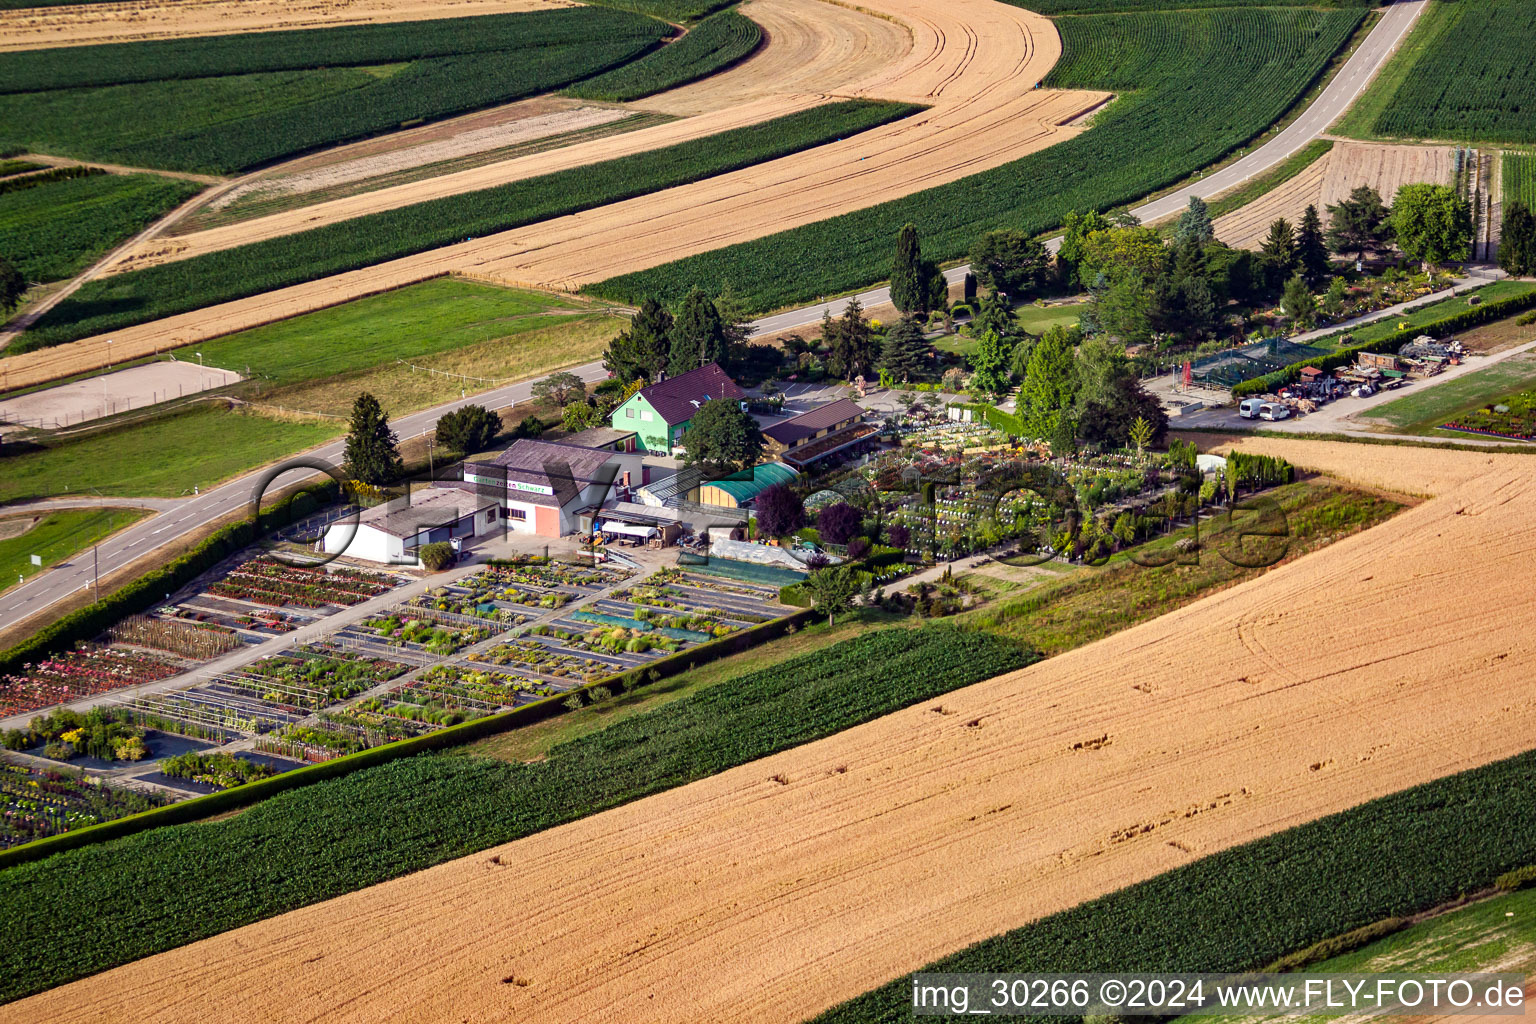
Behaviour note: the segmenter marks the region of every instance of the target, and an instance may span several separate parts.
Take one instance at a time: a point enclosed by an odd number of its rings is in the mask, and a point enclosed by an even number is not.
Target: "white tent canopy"
[[[599,526],[602,533],[613,533],[644,538],[655,537],[659,532],[656,527],[609,521],[605,521]]]

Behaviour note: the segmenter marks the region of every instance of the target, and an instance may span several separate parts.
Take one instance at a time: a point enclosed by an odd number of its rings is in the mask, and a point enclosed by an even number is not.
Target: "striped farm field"
[[[573,97],[614,102],[631,101],[694,81],[737,62],[758,47],[764,35],[757,24],[732,9],[704,18],[680,39],[637,60],[566,89],[565,94]]]
[[[430,21],[448,18],[545,10],[576,5],[570,0],[333,0],[327,4],[309,0],[200,0],[190,4],[180,0],[95,0],[87,4],[66,0],[45,5],[33,0],[0,0],[0,52],[130,41],[338,27],[343,25]]]
[[[0,147],[141,167],[226,174],[301,152],[397,128],[404,122],[449,116],[564,86],[641,56],[669,30],[665,23],[623,12],[586,7],[476,18],[150,41],[75,48],[0,53]]]
[[[914,105],[856,100],[827,105],[690,142],[480,191],[451,196],[252,244],[87,282],[76,294],[50,311],[16,345],[22,352],[347,271],[481,235],[690,182],[850,136],[916,112]]]
[[[1362,109],[1380,112],[1368,123],[1350,125],[1384,137],[1451,140],[1462,142],[1536,143],[1536,64],[1531,58],[1536,51],[1536,6],[1524,0],[1477,0],[1473,2],[1435,3],[1405,47],[1405,66],[1394,63],[1362,101]]]
[[[1526,152],[1505,151],[1502,160],[1502,197],[1505,204],[1518,201],[1525,203],[1528,208],[1536,209],[1536,153]]]
[[[1061,88],[1110,91],[1123,97],[1095,116],[1092,130],[1011,163],[902,198],[695,256],[621,274],[589,286],[595,294],[627,300],[653,293],[677,300],[693,285],[718,288],[727,281],[754,310],[766,311],[820,295],[856,289],[888,276],[891,240],[904,222],[919,227],[925,253],[939,259],[957,258],[985,230],[1012,226],[1032,233],[1052,229],[1072,209],[1111,207],[1147,194],[1221,158],[1271,125],[1307,88],[1364,17],[1365,9],[1264,8],[1119,13],[1058,18],[1064,55],[1045,84]]]
[[[187,181],[146,174],[89,174],[42,182],[33,186],[0,193],[0,251],[30,282],[48,282],[68,277],[199,191],[203,186]]]
[[[592,279],[828,218],[890,195],[906,195],[993,168],[1084,132],[1078,118],[1108,100],[1104,92],[1036,88],[1061,51],[1051,20],[989,0],[958,0],[935,7],[931,0],[868,0],[859,13],[873,22],[888,17],[911,29],[911,45],[890,61],[857,61],[867,76],[847,88],[852,94],[932,104],[930,110],[794,155],[529,226],[482,236],[390,261],[147,323],[144,310],[126,310],[128,328],[95,321],[95,330],[112,330],[113,353],[142,355],[222,335],[458,270],[513,285],[575,288]],[[0,360],[13,381],[49,380],[93,366],[108,348],[73,325],[83,310],[76,306],[67,321],[55,315],[47,322],[62,330],[47,341],[82,338],[59,352],[27,352]],[[817,103],[821,97],[766,97],[763,102]],[[747,74],[759,56],[719,76]],[[636,146],[647,129],[625,136],[623,146]],[[168,241],[177,245],[196,237],[188,234]],[[989,146],[974,144],[984,134]]]

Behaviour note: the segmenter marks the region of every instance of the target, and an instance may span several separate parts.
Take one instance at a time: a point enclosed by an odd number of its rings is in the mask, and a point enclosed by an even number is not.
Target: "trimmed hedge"
[[[1084,973],[1089,972],[1243,972],[1276,962],[1288,954],[1391,918],[1411,915],[1487,888],[1502,874],[1536,861],[1536,751],[1430,782],[1214,855],[986,940],[919,969],[928,972]],[[867,1024],[910,1020],[911,982],[904,976],[819,1015],[817,1024]]]
[[[250,518],[222,527],[189,551],[160,568],[139,577],[100,600],[68,614],[17,645],[0,652],[0,673],[10,672],[41,657],[71,649],[78,643],[94,638],[123,617],[145,611],[230,556],[253,543],[272,526],[291,522],[315,506],[318,498],[335,500],[336,484],[328,483],[300,491],[265,508],[257,518]]]
[[[956,407],[971,411],[974,419],[979,416],[988,425],[1014,438],[1026,438],[1030,436],[1026,431],[1022,417],[1016,414],[1009,414],[989,404],[979,403],[960,403]]]
[[[703,690],[559,745],[541,762],[513,763],[458,756],[425,756],[403,759],[283,794],[224,821],[161,828],[109,843],[99,843],[0,871],[0,918],[6,922],[6,943],[0,943],[0,1001],[16,999],[92,973],[507,842],[757,760],[1028,664],[1030,657],[1015,644],[942,626],[881,629]]]
[[[1377,353],[1394,352],[1403,345],[1422,335],[1440,338],[1450,333],[1503,319],[1529,309],[1536,308],[1536,290],[1522,295],[1469,308],[1432,323],[1397,331],[1382,339],[1336,350],[1328,355],[1292,364],[1274,372],[1239,383],[1233,388],[1233,398],[1268,393],[1297,380],[1303,368],[1312,367],[1326,371],[1353,363],[1357,354],[1362,352]]]

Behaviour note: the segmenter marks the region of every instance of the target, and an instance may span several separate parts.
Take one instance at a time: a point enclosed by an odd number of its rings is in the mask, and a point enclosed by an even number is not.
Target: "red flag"
[[[1182,377],[1183,384],[1187,386],[1192,384],[1192,361],[1186,360],[1183,370]]]

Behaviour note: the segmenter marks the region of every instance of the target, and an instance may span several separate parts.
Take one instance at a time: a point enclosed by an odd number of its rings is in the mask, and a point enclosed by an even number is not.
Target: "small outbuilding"
[[[700,487],[697,500],[699,504],[717,506],[725,508],[745,508],[763,491],[776,484],[792,482],[799,475],[795,470],[781,463],[773,462],[754,466],[750,473],[743,473],[731,478],[704,482]]]

